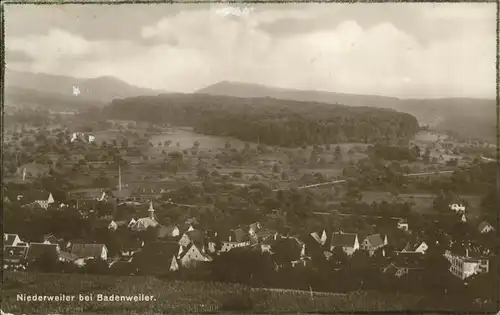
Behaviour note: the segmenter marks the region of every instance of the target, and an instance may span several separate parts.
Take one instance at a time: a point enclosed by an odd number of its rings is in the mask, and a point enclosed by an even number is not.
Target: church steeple
[[[156,210],[154,210],[152,201],[150,201],[150,205],[148,210],[149,216],[150,219],[154,219],[154,211]]]

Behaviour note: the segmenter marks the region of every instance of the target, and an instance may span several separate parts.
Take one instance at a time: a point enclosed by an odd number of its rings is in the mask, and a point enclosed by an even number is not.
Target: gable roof
[[[104,249],[108,250],[104,244],[73,244],[71,247],[71,253],[76,255],[80,258],[85,258],[92,257],[97,258],[101,257],[102,250]]]
[[[58,254],[58,246],[59,245],[55,244],[32,243],[31,243],[28,250],[26,258],[28,259],[26,260],[34,260],[45,254],[45,253],[49,253],[57,256]]]
[[[357,238],[357,234],[355,233],[333,233],[332,236],[331,243],[331,247],[354,247],[356,238]]]
[[[374,234],[365,238],[365,239],[371,247],[378,247],[384,245],[384,242],[380,234]]]

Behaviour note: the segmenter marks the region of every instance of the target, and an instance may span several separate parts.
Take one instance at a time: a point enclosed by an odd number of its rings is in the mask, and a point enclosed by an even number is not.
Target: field
[[[371,292],[355,292],[344,294],[314,294],[312,299],[308,291],[272,290],[251,289],[245,285],[210,282],[193,282],[165,281],[150,277],[121,277],[68,274],[32,274],[12,272],[5,272],[2,288],[2,311],[17,314],[45,314],[49,313],[70,314],[160,314],[173,313],[234,312],[252,311],[257,312],[299,312],[374,311],[378,310],[391,311],[414,309],[422,298],[418,296],[401,294],[396,297],[390,294]],[[143,294],[155,296],[156,300],[152,302],[99,302],[95,300],[87,302],[17,302],[16,297],[19,293],[46,295],[75,295],[77,301],[79,294],[86,295],[108,294],[127,295]]]
[[[172,141],[171,147],[176,147],[176,143],[179,142],[179,149],[187,149],[192,148],[194,143],[197,141],[200,143],[199,149],[217,149],[224,148],[227,141],[229,141],[232,148],[240,149],[244,148],[245,142],[237,139],[227,137],[215,136],[200,134],[184,129],[177,129],[173,132],[166,132],[162,134],[157,135],[153,135],[150,141],[155,145],[160,141],[163,142],[168,140]]]

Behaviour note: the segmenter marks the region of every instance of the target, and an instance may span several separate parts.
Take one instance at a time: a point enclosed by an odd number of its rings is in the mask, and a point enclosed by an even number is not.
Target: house
[[[170,225],[168,226],[160,226],[159,230],[158,231],[157,237],[161,239],[162,238],[175,238],[179,236],[180,235],[180,231],[178,227],[174,225]]]
[[[360,244],[359,243],[357,234],[353,233],[346,233],[340,232],[336,233],[336,232],[332,234],[330,246],[330,250],[333,252],[334,248],[341,247],[344,252],[348,255],[352,255],[354,252],[360,248]]]
[[[27,254],[28,248],[27,246],[5,246],[3,253],[3,270],[10,270],[21,271],[26,269],[25,260]]]
[[[251,237],[255,236],[258,231],[262,228],[259,222],[255,222],[255,223],[249,225],[248,233]]]
[[[3,247],[4,246],[16,246],[20,243],[22,243],[21,239],[20,238],[17,234],[8,234],[4,233]]]
[[[408,231],[409,230],[409,226],[407,220],[402,219],[400,220],[399,220],[397,224],[397,228],[404,231]]]
[[[129,225],[126,223],[128,222],[124,220],[120,221],[116,221],[112,220],[108,226],[108,229],[112,231],[116,231],[119,227],[123,227]],[[136,222],[132,223],[135,224],[135,223]]]
[[[131,257],[136,253],[141,250],[141,249],[144,245],[144,241],[142,241],[138,239],[132,239],[122,243],[121,249],[120,252],[123,258],[124,257]]]
[[[58,238],[55,236],[51,234],[47,235],[45,235],[44,238],[43,243],[46,244],[56,244],[60,246],[60,247],[64,247],[65,241],[64,243],[64,239],[60,238]]]
[[[151,227],[155,227],[159,225],[159,224],[155,218],[153,205],[151,201],[150,204],[148,211],[149,214],[148,217],[138,219],[135,223],[130,226],[131,229],[137,231],[143,231]]]
[[[392,258],[392,262],[386,267],[383,270],[384,273],[391,274],[399,278],[400,277],[409,275],[411,273],[416,273],[417,275],[424,270],[423,261],[424,263],[423,256],[418,253],[414,252],[399,252]]]
[[[476,254],[471,257],[469,255],[469,249],[465,248],[465,253],[453,252],[449,250],[445,250],[444,256],[451,264],[450,269],[449,269],[452,274],[463,280],[473,275],[481,273],[489,273],[489,259],[481,255]]]
[[[169,272],[173,272],[179,270],[180,266],[180,258],[185,249],[176,242],[170,241],[165,242],[161,241],[156,241],[145,245],[137,258],[141,260],[140,264],[150,273],[157,274],[165,274]],[[136,260],[135,254],[132,260]]]
[[[450,204],[449,206],[450,210],[451,210],[457,213],[463,214],[466,210],[466,209],[465,205],[456,203],[454,204]]]
[[[429,247],[427,243],[427,242],[419,240],[418,240],[414,242],[408,242],[401,252],[408,253],[412,253],[425,254]]]
[[[218,238],[221,244],[221,247],[220,252],[225,252],[229,251],[234,248],[241,247],[249,246],[250,245],[250,241],[249,236],[243,229],[239,228],[238,229],[232,230],[230,232],[226,239],[221,238],[223,237]]]
[[[29,246],[26,257],[27,262],[29,263],[34,261],[43,255],[53,255],[54,259],[58,260],[59,258],[60,248],[58,244],[53,244],[35,243],[31,242]]]
[[[193,243],[190,243],[185,249],[179,258],[180,263],[182,267],[188,268],[195,267],[201,263],[211,262],[212,258],[205,253],[203,249],[201,249]]]
[[[72,199],[76,199],[80,201],[104,201],[106,200],[108,196],[104,189],[98,188],[94,188],[90,189],[79,189],[70,191],[69,194]]]
[[[493,226],[486,221],[483,221],[478,227],[478,231],[482,234],[488,233],[493,231],[495,230]]]
[[[61,251],[59,253],[59,261],[68,262],[73,262],[77,261],[78,257],[78,256],[69,252]]]
[[[368,251],[370,256],[373,256],[374,252],[378,249],[388,244],[387,238],[387,234],[384,238],[379,234],[372,234],[374,235],[367,236],[363,241],[361,244],[361,249]]]
[[[79,258],[87,259],[88,258],[107,260],[108,256],[108,251],[107,247],[103,244],[72,244],[70,253],[75,255]]]
[[[35,190],[21,196],[21,198],[17,198],[24,204],[36,204],[40,205],[41,208],[46,209],[50,206],[49,205],[54,203],[55,201],[51,193],[41,190]]]
[[[299,264],[306,265],[306,248],[305,243],[301,241],[295,237],[282,237],[275,240],[271,243],[271,252],[273,260],[279,267],[282,267],[289,264],[293,267]]]

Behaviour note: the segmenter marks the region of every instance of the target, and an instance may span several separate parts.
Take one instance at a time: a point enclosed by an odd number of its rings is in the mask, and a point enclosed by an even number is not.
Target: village
[[[250,256],[269,267],[270,273],[297,272],[289,270],[327,270],[338,273],[351,268],[370,270],[384,278],[408,284],[416,279],[434,278],[446,284],[445,278],[450,275],[464,284],[495,269],[495,219],[478,198],[450,193],[415,193],[443,181],[460,182],[458,174],[492,164],[481,154],[491,148],[482,144],[457,144],[426,131],[410,142],[407,151],[416,154],[414,158],[396,158],[401,164],[387,163],[366,169],[380,149],[361,144],[289,149],[199,135],[188,129],[148,124],[140,127],[135,121],[107,121],[100,131],[73,131],[59,127],[8,131],[4,147],[6,154],[4,197],[4,228],[3,269],[7,271],[50,272],[77,272],[122,275],[153,275],[184,279],[212,279],[226,281],[249,281],[254,285],[307,290],[345,290],[312,283],[292,283],[282,280],[273,280],[261,269],[249,271],[241,259]],[[365,182],[377,179],[377,168],[394,172],[382,178],[385,192],[367,191]],[[368,278],[362,278],[355,289],[368,285]],[[248,272],[254,276],[249,280],[240,274]],[[375,200],[364,200],[370,195],[377,194]],[[395,145],[384,148],[397,153]]]

